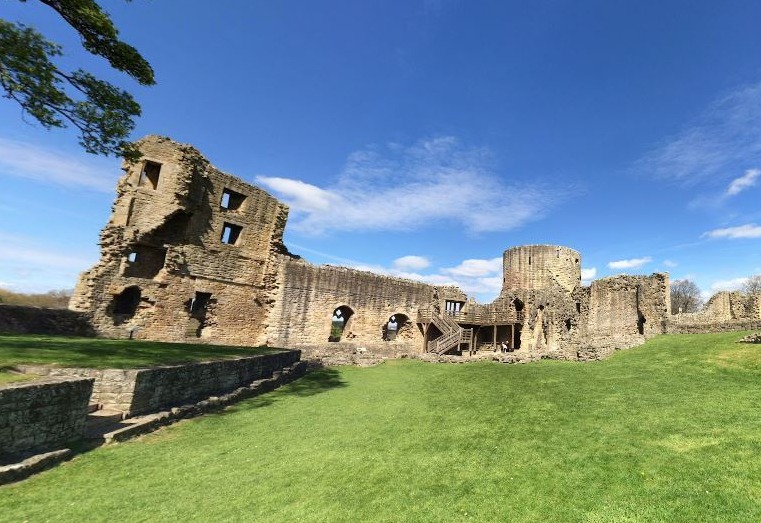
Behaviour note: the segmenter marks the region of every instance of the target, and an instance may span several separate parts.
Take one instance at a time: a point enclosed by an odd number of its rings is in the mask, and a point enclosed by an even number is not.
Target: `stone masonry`
[[[343,362],[353,354],[369,357],[397,357],[424,353],[477,355],[496,351],[502,344],[536,358],[597,359],[616,349],[638,345],[649,337],[667,331],[670,313],[668,275],[620,276],[594,281],[590,287],[581,286],[581,255],[575,250],[561,246],[533,245],[510,248],[504,252],[503,288],[498,298],[490,304],[478,304],[456,287],[438,286],[341,267],[312,265],[289,253],[282,241],[288,208],[266,192],[215,168],[194,147],[151,135],[138,142],[144,156],[139,163],[125,165],[110,219],[100,235],[101,260],[81,276],[69,308],[90,315],[95,332],[106,337],[273,346],[302,349],[307,357],[336,355]]]
[[[71,441],[80,439],[83,435],[88,409],[88,404],[93,386],[93,379],[53,378],[28,382],[13,383],[0,388],[0,463],[14,460],[17,453],[32,451],[42,452],[61,448]]]

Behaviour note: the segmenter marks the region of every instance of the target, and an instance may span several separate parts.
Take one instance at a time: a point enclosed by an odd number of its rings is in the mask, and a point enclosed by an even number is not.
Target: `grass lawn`
[[[35,378],[35,376],[13,372],[9,370],[4,369],[0,366],[0,386],[8,383],[20,381],[30,380]]]
[[[230,358],[270,352],[275,349],[196,344],[167,343],[136,340],[115,340],[51,336],[27,335],[12,335],[0,334],[0,369],[18,364],[36,364],[93,368],[131,368],[155,365]]]
[[[761,346],[734,343],[743,334],[665,335],[599,363],[543,361],[522,366],[486,362],[466,365],[429,364],[401,359],[371,368],[342,367],[322,370],[269,394],[242,403],[222,413],[186,421],[131,442],[97,449],[61,466],[17,484],[0,487],[0,521],[114,521],[397,522],[401,521],[568,522],[761,522]]]

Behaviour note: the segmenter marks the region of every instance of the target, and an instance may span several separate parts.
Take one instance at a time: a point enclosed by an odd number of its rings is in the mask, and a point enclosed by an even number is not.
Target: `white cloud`
[[[614,261],[608,263],[608,267],[612,269],[630,269],[639,268],[651,262],[652,258],[648,256],[647,257],[627,259]]]
[[[339,203],[339,198],[335,195],[327,191],[301,181],[277,177],[257,176],[256,181],[278,193],[284,197],[285,201],[290,207],[303,212],[330,212],[331,206]]]
[[[594,279],[597,274],[597,269],[594,267],[590,268],[581,268],[581,279],[583,285],[587,285]]]
[[[742,286],[748,279],[747,277],[741,277],[728,280],[720,280],[715,282],[711,284],[710,288],[713,293],[721,291],[732,291],[740,289]]]
[[[93,264],[95,260],[89,260],[83,257],[72,256],[48,249],[37,244],[33,241],[25,238],[4,233],[0,231],[0,243],[3,247],[0,251],[0,261],[13,263],[25,266],[48,266],[61,268],[82,270]]]
[[[258,176],[256,182],[273,191],[287,203],[293,211],[292,228],[304,234],[319,234],[331,231],[354,231],[363,230],[386,231],[413,230],[433,224],[449,224],[463,227],[471,232],[506,231],[540,218],[547,210],[569,195],[573,189],[564,192],[550,186],[502,181],[489,167],[489,153],[484,149],[463,147],[454,137],[440,137],[407,146],[392,143],[384,147],[372,147],[350,154],[345,167],[334,184],[322,188],[297,180],[276,177]]]
[[[465,260],[455,267],[447,268],[443,268],[442,272],[449,275],[470,278],[475,278],[482,277],[499,273],[501,274],[503,265],[503,261],[501,257],[489,259],[469,259]]]
[[[0,176],[19,177],[68,187],[85,188],[100,192],[112,193],[116,184],[116,180],[121,173],[118,160],[92,157],[85,161],[78,157],[46,149],[33,144],[10,139],[0,138]]]
[[[744,190],[755,185],[758,179],[761,174],[761,170],[757,169],[748,169],[744,175],[733,180],[729,185],[726,192],[726,196],[733,196],[738,194]]]
[[[412,271],[424,269],[431,265],[430,261],[425,257],[412,255],[408,255],[396,259],[393,263],[394,268],[401,271],[410,270]]]
[[[673,268],[678,266],[678,263],[675,262],[671,260],[664,260],[663,263],[664,266],[669,268]]]
[[[684,184],[693,184],[707,179],[726,178],[725,173],[741,169],[750,162],[755,163],[761,160],[761,142],[758,138],[761,134],[761,83],[740,88],[711,104],[690,126],[649,153],[634,165],[637,169],[657,177],[674,180]]]
[[[701,236],[712,238],[726,238],[730,239],[753,238],[761,238],[761,226],[752,223],[739,226],[726,228],[721,228],[706,232]]]

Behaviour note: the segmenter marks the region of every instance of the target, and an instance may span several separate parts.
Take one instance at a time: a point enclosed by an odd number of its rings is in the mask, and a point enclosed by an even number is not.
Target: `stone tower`
[[[503,253],[503,286],[502,293],[511,290],[549,290],[556,284],[570,294],[581,283],[581,257],[579,252],[567,247],[548,245],[530,245],[510,248]]]

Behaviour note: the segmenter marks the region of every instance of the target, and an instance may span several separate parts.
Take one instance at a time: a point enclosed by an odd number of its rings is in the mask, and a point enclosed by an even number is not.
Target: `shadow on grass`
[[[132,368],[159,365],[167,365],[199,361],[206,361],[280,352],[279,349],[228,346],[204,344],[194,344],[159,342],[136,340],[123,340],[25,335],[0,335],[0,365],[33,364],[97,368]]]
[[[307,397],[326,392],[331,390],[348,386],[337,369],[328,367],[310,369],[306,375],[277,389],[230,406],[214,414],[221,416],[239,411],[259,408],[272,405],[278,401],[290,397]]]

